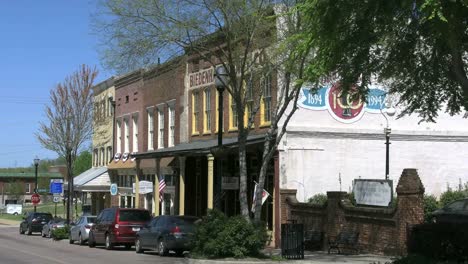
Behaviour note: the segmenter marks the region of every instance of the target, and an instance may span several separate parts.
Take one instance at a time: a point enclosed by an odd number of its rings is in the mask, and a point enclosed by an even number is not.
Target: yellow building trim
[[[199,135],[198,126],[198,111],[197,106],[199,105],[195,105],[196,103],[198,104],[198,91],[193,91],[192,94],[192,122],[191,127],[192,135]]]

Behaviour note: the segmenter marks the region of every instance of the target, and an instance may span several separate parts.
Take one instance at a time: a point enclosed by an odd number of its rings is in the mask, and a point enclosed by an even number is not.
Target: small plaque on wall
[[[393,184],[391,180],[362,179],[355,179],[353,187],[354,197],[357,205],[375,206],[386,207],[390,205],[392,201],[393,197]]]

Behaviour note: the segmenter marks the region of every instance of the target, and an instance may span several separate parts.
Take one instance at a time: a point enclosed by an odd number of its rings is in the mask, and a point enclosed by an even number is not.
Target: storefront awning
[[[184,156],[201,155],[205,155],[211,153],[211,150],[217,147],[217,138],[212,140],[200,140],[188,143],[182,143],[170,148],[158,149],[158,150],[140,153],[133,154],[133,157],[140,159],[158,158],[176,156]],[[237,147],[238,142],[237,137],[233,137],[229,138],[223,138],[223,147],[228,148],[233,148]],[[264,134],[260,135],[252,135],[247,138],[247,144],[253,144],[263,142],[265,138]]]
[[[136,162],[131,160],[132,159],[126,159],[128,160],[124,161],[121,159],[117,161],[111,161],[107,166],[107,168],[110,170],[123,169],[135,169],[136,167]]]
[[[91,192],[108,191],[110,184],[110,180],[109,176],[107,172],[107,167],[93,167],[74,178],[74,188],[76,191]]]

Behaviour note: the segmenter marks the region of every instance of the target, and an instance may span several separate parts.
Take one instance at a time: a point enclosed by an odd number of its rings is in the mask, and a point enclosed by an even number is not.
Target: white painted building
[[[356,102],[348,104],[343,100],[334,100],[333,88],[324,89],[315,95],[307,95],[307,90],[303,90],[300,106],[288,125],[287,132],[279,146],[280,160],[280,189],[297,189],[297,200],[304,201],[315,194],[330,191],[351,191],[353,179],[385,179],[385,134],[386,120],[379,109],[384,106],[383,101],[385,96],[378,87],[374,87],[372,103],[367,105]],[[448,185],[453,188],[457,188],[460,181],[468,183],[468,120],[460,116],[451,116],[441,112],[436,123],[419,122],[417,115],[407,116],[399,119],[395,117],[400,113],[397,107],[395,116],[387,118],[391,129],[390,140],[390,165],[389,176],[395,187],[403,168],[417,168],[427,193],[438,195],[446,190]],[[345,107],[350,110],[343,116]]]

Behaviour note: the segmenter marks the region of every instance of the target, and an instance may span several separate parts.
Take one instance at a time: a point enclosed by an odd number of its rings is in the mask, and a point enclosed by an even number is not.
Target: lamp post
[[[385,180],[388,180],[389,178],[389,161],[390,141],[391,128],[389,126],[389,122],[387,116],[385,115],[392,116],[394,115],[396,111],[395,110],[392,106],[386,106],[386,115],[383,112],[381,107],[380,111],[381,113],[384,117],[386,121],[386,127],[384,128],[384,132],[386,139],[385,146],[386,144],[386,155]]]
[[[38,177],[38,167],[40,159],[36,157],[34,160],[35,172],[35,186],[34,193],[37,193]],[[36,212],[36,205],[34,205],[34,212]]]
[[[221,192],[222,170],[222,163],[221,156],[222,148],[223,126],[223,93],[227,84],[228,75],[224,66],[220,66],[215,69],[215,85],[218,92],[218,138],[218,147],[216,160],[217,170],[215,190],[215,208],[221,211]]]

